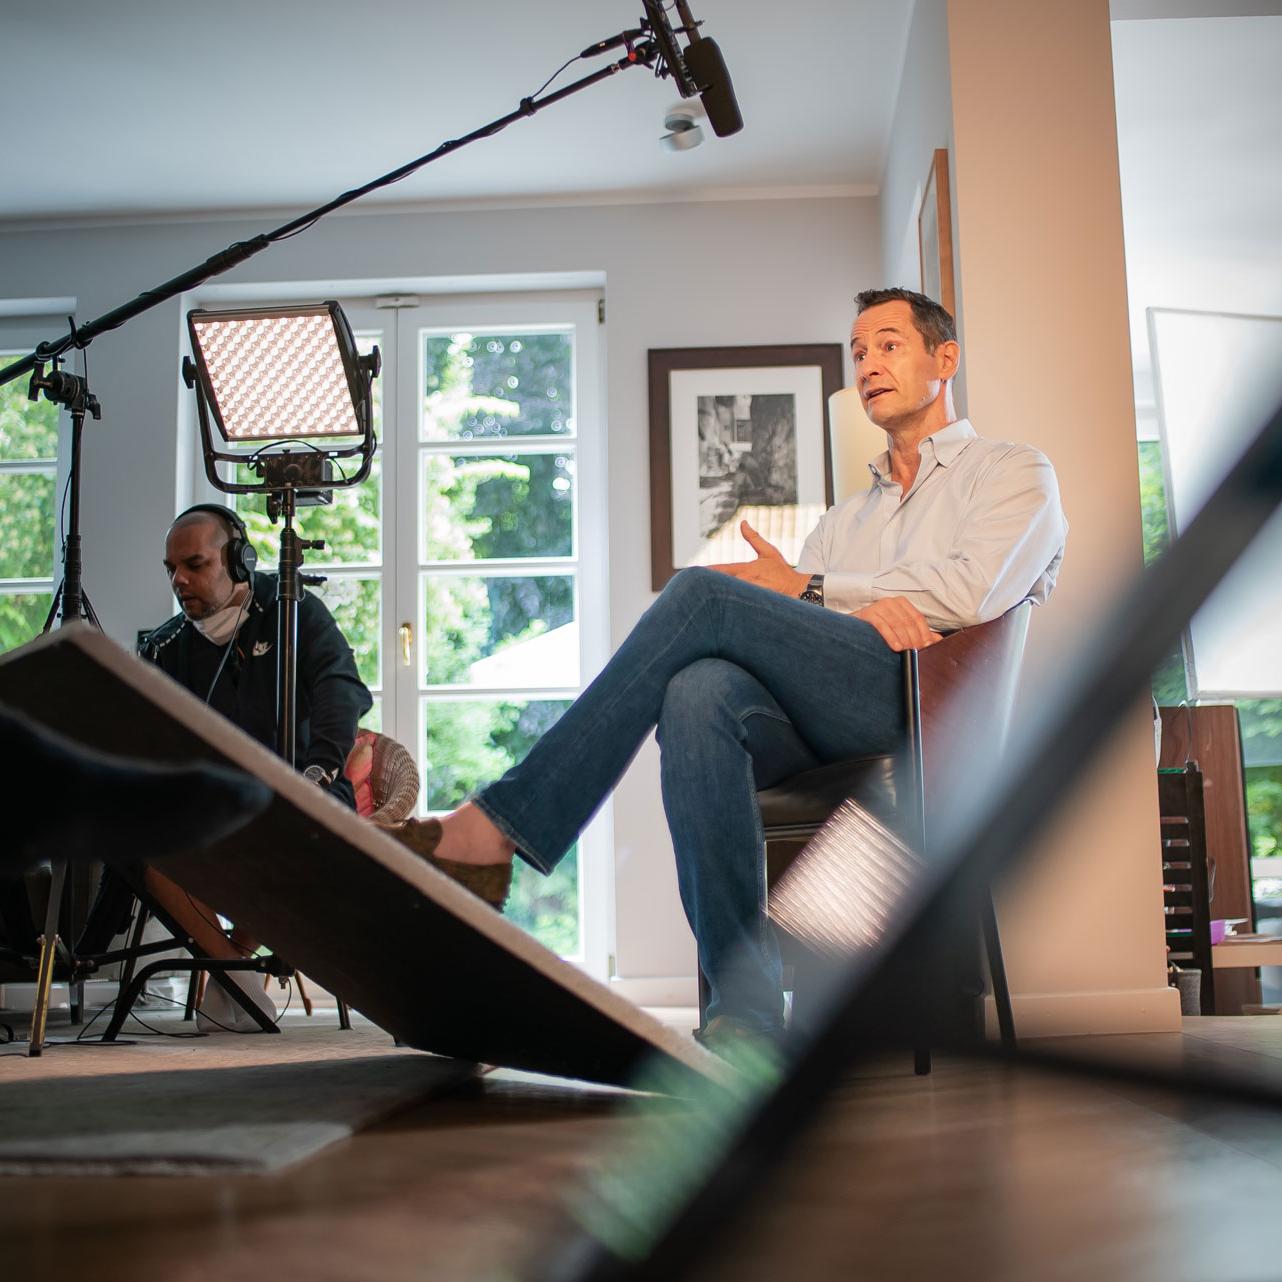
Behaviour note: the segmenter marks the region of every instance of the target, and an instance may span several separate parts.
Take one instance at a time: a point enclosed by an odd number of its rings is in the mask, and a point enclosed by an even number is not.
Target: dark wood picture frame
[[[919,256],[922,292],[938,301],[956,319],[956,314],[948,155],[947,148],[934,150],[930,172],[926,181],[918,217]]]
[[[833,482],[828,399],[843,386],[843,348],[840,343],[761,346],[651,349],[648,354],[650,461],[652,590],[659,592],[678,569],[674,564],[673,494],[672,489],[673,430],[670,375],[678,371],[759,369],[813,366],[821,377],[823,479],[825,504],[833,504]]]

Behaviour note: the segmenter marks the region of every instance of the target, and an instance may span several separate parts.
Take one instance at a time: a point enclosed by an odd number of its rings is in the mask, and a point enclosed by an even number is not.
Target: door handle
[[[413,642],[413,628],[411,623],[403,622],[398,628],[403,666],[412,666],[411,649]]]

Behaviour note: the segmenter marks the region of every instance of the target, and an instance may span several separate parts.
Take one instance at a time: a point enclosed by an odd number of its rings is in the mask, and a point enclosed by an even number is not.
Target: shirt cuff
[[[857,572],[844,571],[824,573],[824,598],[825,608],[837,610],[844,613],[852,613],[870,604],[875,598],[873,590],[873,574],[869,572]]]

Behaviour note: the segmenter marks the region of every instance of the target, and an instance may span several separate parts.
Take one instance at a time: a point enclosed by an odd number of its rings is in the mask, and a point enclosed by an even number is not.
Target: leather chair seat
[[[757,792],[763,826],[774,837],[785,837],[787,829],[814,830],[824,823],[845,800],[852,799],[881,821],[893,826],[900,809],[900,791],[898,760],[893,754],[846,759],[795,775],[774,786]]]

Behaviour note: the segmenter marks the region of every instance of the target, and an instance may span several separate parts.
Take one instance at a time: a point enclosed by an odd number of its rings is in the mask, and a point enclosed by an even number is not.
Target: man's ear
[[[948,340],[939,344],[934,354],[940,363],[940,377],[945,380],[952,379],[957,374],[960,361],[960,347],[958,341]]]

